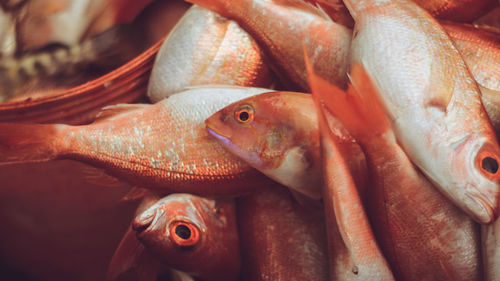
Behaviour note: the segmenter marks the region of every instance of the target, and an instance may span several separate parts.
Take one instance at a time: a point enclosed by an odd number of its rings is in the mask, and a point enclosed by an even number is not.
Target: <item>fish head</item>
[[[212,135],[228,150],[271,178],[288,187],[293,188],[316,199],[319,192],[311,191],[311,186],[319,186],[318,180],[320,175],[319,134],[317,123],[317,116],[311,96],[307,94],[288,92],[270,92],[241,100],[226,107],[213,115],[205,121],[208,132]]]
[[[465,187],[461,196],[463,200],[458,200],[464,205],[460,207],[467,212],[470,216],[478,222],[484,224],[492,223],[498,217],[500,200],[500,150],[494,138],[488,138],[485,134],[478,136],[467,136],[462,140],[458,141],[453,147],[453,168],[461,178],[455,179],[459,182],[465,183]]]
[[[208,280],[231,280],[239,271],[240,264],[239,249],[239,243],[237,231],[234,206],[231,201],[213,200],[187,194],[172,194],[160,200],[134,219],[132,226],[136,233],[138,239],[152,255],[168,267],[187,272],[195,276]]]

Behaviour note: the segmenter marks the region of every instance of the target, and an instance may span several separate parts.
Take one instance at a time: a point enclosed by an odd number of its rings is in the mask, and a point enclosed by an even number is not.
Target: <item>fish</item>
[[[364,205],[382,252],[387,259],[397,280],[481,280],[482,272],[481,263],[479,226],[441,194],[415,167],[398,144],[383,110],[377,99],[378,95],[364,69],[357,64],[352,67],[350,75],[351,84],[346,92],[330,84],[325,80],[312,74],[311,79],[313,94],[324,108],[323,114],[337,117],[361,146],[366,155],[367,163],[370,174],[370,188],[365,189],[370,200]]]
[[[496,281],[500,280],[500,271],[498,267],[498,263],[500,262],[500,220],[497,219],[493,224],[489,225],[485,225],[481,226],[481,243],[482,257],[484,273],[484,280],[489,281]]]
[[[273,82],[273,76],[266,64],[260,49],[256,42],[235,22],[222,17],[212,11],[193,5],[186,13],[166,39],[157,55],[148,86],[148,97],[154,103],[159,101],[180,91],[185,87],[208,84],[220,84],[253,87],[269,88]]]
[[[0,59],[0,102],[25,99],[27,95],[32,98],[43,94],[33,93],[33,88],[36,88],[35,92],[42,93],[49,95],[54,92],[44,89],[71,87],[102,75],[122,65],[144,51],[148,46],[141,30],[130,24],[122,24],[105,31],[81,43],[69,47],[61,45],[45,48],[15,57],[4,57]],[[124,44],[132,38],[138,43]]]
[[[496,33],[466,24],[460,24],[448,22],[442,22],[441,24],[452,39],[455,45],[460,52],[467,66],[477,83],[481,92],[481,100],[495,130],[497,136],[500,136],[500,37],[500,33]]]
[[[37,1],[23,1],[20,7],[15,8],[19,11],[16,16],[16,30],[17,48],[18,52],[32,51],[54,44],[61,44],[67,46],[72,46],[82,42],[92,36],[100,33],[111,27],[124,23],[129,23],[153,0],[141,0],[137,1],[123,0],[108,0],[104,1],[86,0],[39,0]]]
[[[215,200],[187,194],[178,193],[169,195],[159,200],[135,218],[132,225],[138,239],[145,247],[148,252],[166,266],[188,273],[193,276],[209,281],[226,280],[238,280],[241,265],[239,239],[236,221],[236,214],[233,199],[219,199]]]
[[[302,91],[308,92],[308,86],[301,41],[305,43],[305,47],[318,72],[336,85],[344,86],[347,81],[348,53],[352,33],[350,29],[333,21],[323,10],[301,0],[272,1],[268,0],[243,0],[229,3],[223,0],[188,0],[188,2],[207,8],[227,18],[235,21],[254,38],[271,62],[270,66],[287,90]]]
[[[230,152],[244,160],[251,166],[255,168],[272,179],[313,199],[321,199],[321,179],[319,141],[317,118],[312,99],[309,94],[292,92],[269,92],[239,101],[231,104],[206,119],[205,124],[209,133]]]
[[[470,22],[480,17],[485,14],[493,8],[497,2],[496,0],[467,0],[463,1],[445,0],[435,0],[431,1],[421,0],[414,0],[415,3],[429,12],[433,16],[439,19],[460,22]]]
[[[484,224],[492,223],[498,216],[499,209],[500,149],[492,126],[481,102],[481,95],[478,87],[456,47],[438,22],[425,11],[411,1],[364,1],[346,0],[345,3],[355,21],[355,25],[351,47],[351,66],[357,62],[365,68],[380,94],[381,101],[388,116],[398,142],[414,164],[418,166],[440,191],[455,204],[479,223]]]
[[[311,280],[324,281],[328,280],[328,271],[324,216],[321,209],[313,204],[305,205],[298,203],[288,189],[278,184],[270,184],[263,187],[260,192],[253,192],[249,195],[238,197],[236,201],[242,260],[241,281],[274,281]]]
[[[392,271],[377,242],[368,218],[364,205],[371,201],[370,197],[363,198],[362,193],[368,193],[371,186],[369,182],[359,180],[368,177],[365,166],[368,159],[363,159],[363,166],[354,164],[351,158],[352,136],[348,139],[340,137],[337,132],[339,120],[327,113],[318,96],[318,91],[322,92],[321,85],[317,81],[310,61],[306,55],[306,64],[314,102],[318,117],[318,125],[320,130],[322,173],[323,177],[322,192],[328,242],[328,248],[330,275],[330,280],[395,280]]]
[[[102,169],[111,176],[138,186],[165,192],[187,192],[199,194],[225,195],[236,194],[254,189],[255,184],[268,179],[229,153],[208,134],[203,123],[211,114],[237,100],[270,90],[266,89],[222,86],[201,88],[192,88],[155,104],[123,104],[104,108],[94,123],[88,125],[72,126],[61,124],[28,124],[0,123],[0,165],[19,163],[40,162],[58,159],[70,159],[80,161]]]

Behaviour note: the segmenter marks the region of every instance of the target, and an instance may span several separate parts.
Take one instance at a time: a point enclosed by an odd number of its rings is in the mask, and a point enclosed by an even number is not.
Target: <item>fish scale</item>
[[[4,124],[0,125],[0,164],[32,162],[63,158],[79,160],[103,169],[109,174],[142,187],[157,189],[168,192],[188,192],[206,194],[236,194],[253,189],[264,177],[221,147],[217,142],[209,136],[204,126],[204,120],[220,108],[240,99],[270,90],[255,88],[222,87],[196,88],[177,94],[154,105],[122,105],[105,108],[98,120],[92,124],[83,126],[51,125],[27,125]]]

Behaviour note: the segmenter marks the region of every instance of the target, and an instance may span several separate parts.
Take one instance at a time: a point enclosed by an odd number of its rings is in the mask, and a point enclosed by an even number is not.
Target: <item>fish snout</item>
[[[484,194],[473,194],[467,193],[465,203],[469,212],[473,219],[482,224],[489,224],[495,221],[498,215],[498,203],[499,203],[498,199],[483,195]]]
[[[145,213],[135,218],[132,224],[132,226],[133,230],[137,232],[137,235],[139,235],[144,232],[144,231],[150,227],[156,215],[156,210],[155,212],[151,212]]]

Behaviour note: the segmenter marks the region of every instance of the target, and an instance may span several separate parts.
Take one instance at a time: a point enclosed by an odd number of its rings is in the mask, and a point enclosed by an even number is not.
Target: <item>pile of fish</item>
[[[219,280],[500,280],[500,156],[500,27],[467,24],[500,6],[496,0],[445,1],[377,0],[238,0],[188,0],[193,3],[162,44],[151,73],[147,94],[152,104],[121,104],[104,107],[90,125],[0,123],[0,165],[43,162],[61,159],[76,160],[103,170],[100,182],[123,181],[135,186],[122,200],[141,200],[134,218],[110,262],[106,280],[118,280],[131,271],[141,280]]]

